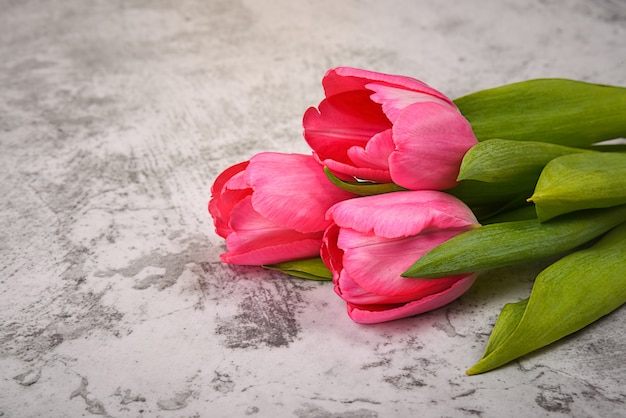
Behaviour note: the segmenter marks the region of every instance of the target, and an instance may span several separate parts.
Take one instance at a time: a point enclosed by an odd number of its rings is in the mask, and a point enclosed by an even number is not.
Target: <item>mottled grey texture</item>
[[[445,308],[414,318],[367,327],[352,323],[329,283],[308,282],[252,267],[225,266],[218,261],[224,242],[214,234],[206,208],[213,178],[224,169],[261,151],[309,152],[301,136],[301,114],[322,98],[320,80],[328,67],[347,65],[418,77],[453,97],[500,84],[538,77],[565,77],[626,86],[626,3],[618,0],[429,2],[423,1],[159,0],[84,1],[4,0],[0,5],[0,230],[0,417],[69,417],[97,414],[115,417],[206,417],[257,416],[261,417],[528,416],[618,417],[625,407],[626,310],[619,310],[572,337],[493,372],[470,378],[463,372],[479,358],[502,304],[526,297],[540,265],[500,269],[484,275],[465,296]]]

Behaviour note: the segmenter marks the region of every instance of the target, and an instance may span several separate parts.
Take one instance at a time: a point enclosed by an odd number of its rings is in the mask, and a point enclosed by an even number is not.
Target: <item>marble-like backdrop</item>
[[[258,268],[222,265],[218,257],[225,247],[215,234],[206,208],[213,179],[220,171],[261,151],[309,152],[301,136],[302,112],[322,99],[321,78],[328,67],[347,65],[417,77],[453,97],[500,84],[541,77],[562,77],[626,86],[626,3],[618,0],[526,1],[475,0],[460,2],[409,1],[163,0],[78,1],[5,0],[0,5],[0,229],[0,417],[72,417],[96,414],[114,417],[262,417],[547,416],[622,417],[625,403],[626,311],[620,309],[574,336],[486,375],[468,377],[463,372],[480,357],[502,304],[526,298],[541,264],[501,269],[484,274],[466,295],[443,309],[408,319],[368,327],[351,323],[330,284],[294,279]]]

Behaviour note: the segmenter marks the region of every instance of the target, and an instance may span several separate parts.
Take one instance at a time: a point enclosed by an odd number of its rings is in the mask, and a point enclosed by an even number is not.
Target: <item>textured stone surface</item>
[[[0,229],[0,417],[70,417],[97,414],[114,417],[283,416],[314,417],[467,416],[545,416],[620,417],[625,407],[626,311],[621,308],[577,335],[486,375],[468,377],[463,372],[479,358],[502,304],[526,297],[540,265],[506,268],[484,274],[470,292],[444,309],[388,324],[363,326],[351,323],[330,284],[302,281],[257,268],[222,265],[218,260],[224,244],[214,233],[206,208],[211,182],[220,171],[261,151],[309,152],[300,134],[303,110],[322,99],[321,77],[330,66],[347,65],[418,77],[453,97],[491,86],[538,77],[564,77],[626,86],[626,3],[618,0],[575,0],[568,2],[479,0],[449,3],[420,1],[159,0],[85,1],[4,0],[0,5]]]

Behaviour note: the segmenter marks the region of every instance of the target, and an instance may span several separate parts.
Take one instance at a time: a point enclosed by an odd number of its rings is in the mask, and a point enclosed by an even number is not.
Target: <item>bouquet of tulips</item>
[[[553,257],[557,260],[538,275],[528,299],[504,305],[481,360],[467,371],[471,374],[486,372],[581,329],[626,302],[626,146],[605,141],[626,137],[626,88],[561,79],[537,79],[484,90],[453,100],[417,79],[344,67],[329,70],[323,78],[325,97],[318,107],[310,107],[303,116],[304,138],[313,151],[308,155],[264,152],[225,170],[214,182],[209,208],[218,235],[225,238],[227,251],[220,256],[225,263],[257,265],[307,279],[333,280],[335,293],[346,302],[348,315],[358,323],[378,323],[420,314],[452,302],[470,288],[480,272],[497,267]]]

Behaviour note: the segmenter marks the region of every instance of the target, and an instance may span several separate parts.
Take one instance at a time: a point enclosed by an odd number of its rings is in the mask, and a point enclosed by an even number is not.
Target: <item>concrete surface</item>
[[[331,285],[294,279],[257,268],[226,266],[218,261],[224,242],[214,234],[206,206],[212,181],[220,171],[261,151],[309,152],[300,134],[303,110],[322,99],[321,77],[330,66],[347,65],[417,77],[453,97],[484,88],[536,77],[564,77],[626,86],[626,3],[620,0],[524,1],[478,0],[458,2],[398,1],[175,0],[1,0],[0,5],[0,260],[0,417],[76,417],[97,414],[113,417],[503,417],[622,417],[626,400],[626,310],[621,309],[574,336],[493,372],[469,378],[464,373],[481,355],[501,305],[526,297],[540,265],[502,269],[482,275],[473,289],[458,301],[432,313],[387,324],[363,326],[350,322]]]

